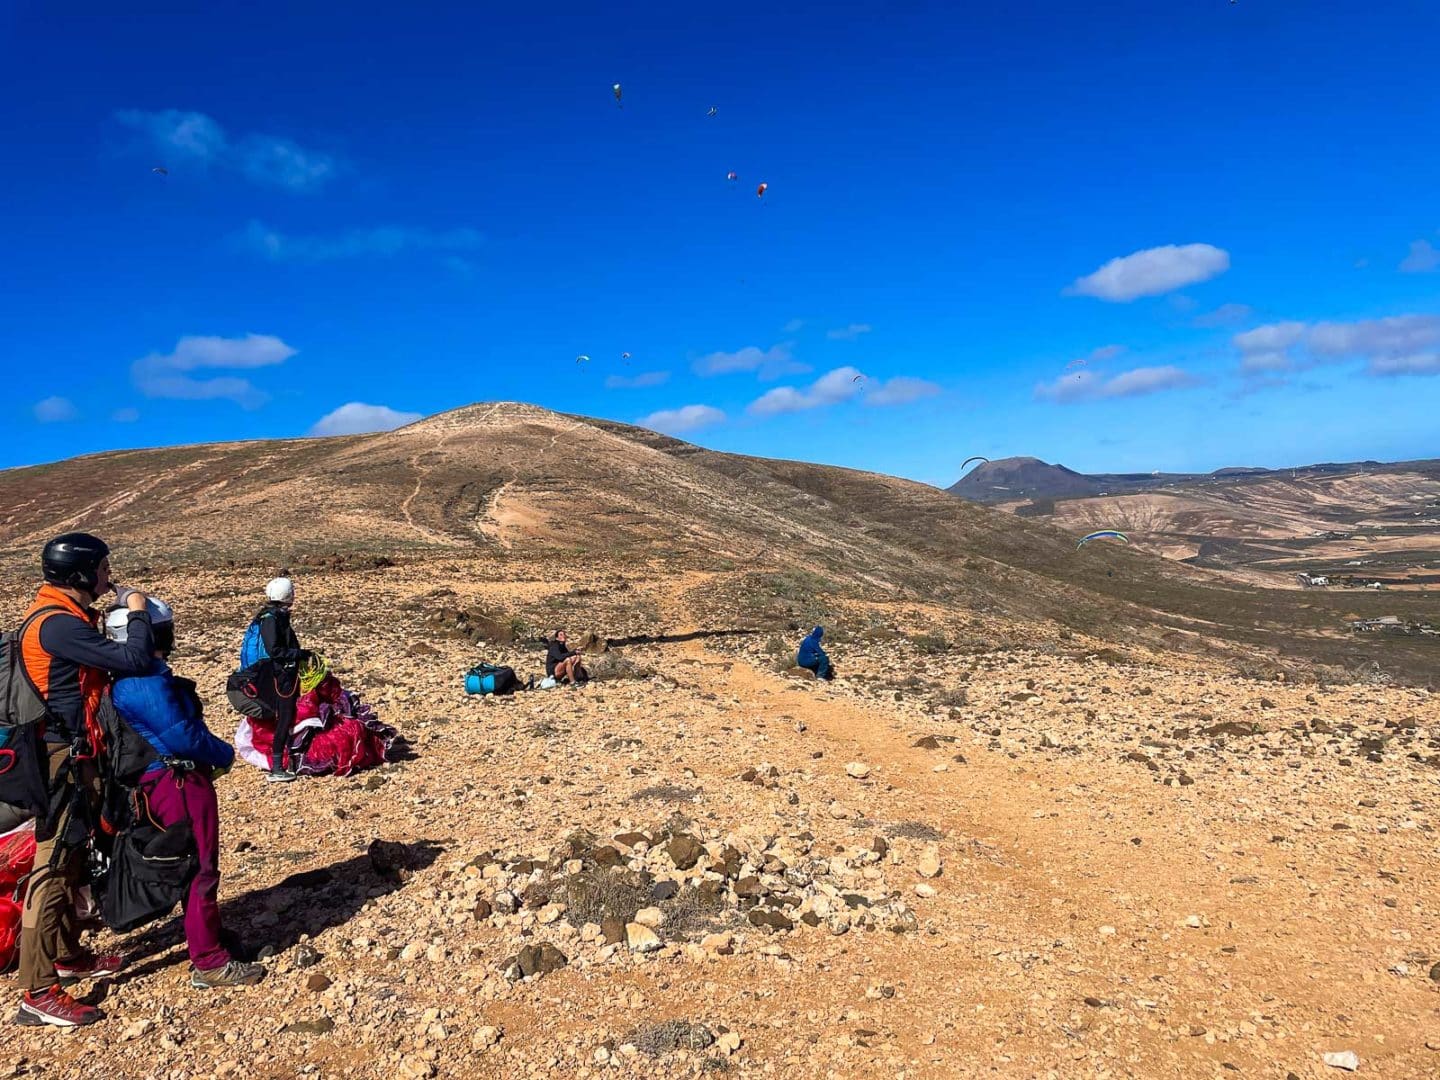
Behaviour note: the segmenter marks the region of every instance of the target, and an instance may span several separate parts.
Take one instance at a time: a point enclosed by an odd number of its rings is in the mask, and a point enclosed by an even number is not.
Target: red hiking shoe
[[[57,985],[41,993],[27,992],[23,995],[15,1023],[28,1026],[47,1025],[63,1027],[75,1027],[93,1024],[103,1018],[103,1013],[97,1008],[78,1002]]]
[[[81,958],[71,963],[56,962],[55,967],[58,976],[63,980],[76,980],[98,976],[117,974],[125,968],[126,962],[124,957],[117,955],[98,955],[91,953],[84,953]]]

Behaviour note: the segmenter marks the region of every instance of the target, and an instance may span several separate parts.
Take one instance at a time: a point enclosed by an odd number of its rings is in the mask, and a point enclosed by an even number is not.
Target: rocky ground
[[[706,612],[725,575],[637,575],[620,568],[539,567],[524,581],[479,562],[299,574],[298,630],[413,743],[414,757],[356,777],[270,786],[244,765],[220,782],[225,919],[248,944],[275,951],[261,987],[207,993],[191,990],[177,923],[98,943],[128,949],[135,965],[120,978],[80,988],[110,1019],[82,1032],[7,1028],[0,1075],[171,1078],[736,1075],[798,1077],[1339,1075],[1324,1056],[1354,1053],[1361,1076],[1418,1077],[1440,1074],[1440,958],[1434,806],[1440,774],[1440,703],[1427,691],[1387,686],[1380,676],[1340,685],[1246,678],[1201,660],[1125,653],[1037,627],[1030,647],[985,651],[985,622],[916,605],[828,611],[841,678],[824,685],[783,671],[796,634],[740,633],[734,613]],[[177,669],[201,683],[216,731],[233,733],[222,682],[265,573],[237,570],[155,575],[145,583],[174,603],[181,622]],[[468,700],[460,677],[481,658],[537,672],[541,654],[527,636],[552,622],[635,642],[595,657],[590,687]],[[7,619],[25,599],[18,582],[2,590]]]

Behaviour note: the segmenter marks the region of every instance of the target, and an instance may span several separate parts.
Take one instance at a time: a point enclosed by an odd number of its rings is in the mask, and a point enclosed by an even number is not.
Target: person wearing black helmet
[[[84,879],[84,847],[97,779],[92,755],[99,744],[97,711],[113,675],[138,675],[148,671],[153,661],[152,631],[144,594],[111,582],[108,546],[95,536],[79,532],[63,534],[46,544],[41,559],[44,581],[19,630],[20,658],[27,680],[45,704],[44,745],[50,812],[36,820],[36,870],[29,882],[21,921],[20,980],[24,992],[16,1022],[29,1025],[79,1026],[100,1020],[100,1010],[76,1001],[62,989],[61,983],[120,971],[124,960],[116,956],[97,956],[81,947],[74,898]],[[91,606],[112,589],[119,605],[127,609],[128,637],[124,643],[108,640],[98,627],[99,616]],[[18,801],[6,797],[5,777],[0,777],[0,801]]]

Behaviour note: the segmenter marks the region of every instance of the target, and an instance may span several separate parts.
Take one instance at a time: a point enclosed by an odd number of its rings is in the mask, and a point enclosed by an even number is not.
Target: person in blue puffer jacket
[[[823,627],[817,625],[801,642],[797,656],[797,666],[811,670],[822,680],[834,679],[834,670],[829,658],[821,645],[824,632]]]
[[[184,929],[192,966],[191,985],[200,989],[255,984],[267,974],[263,966],[234,959],[224,944],[218,903],[219,869],[219,822],[214,779],[230,769],[236,754],[233,747],[210,732],[203,719],[203,708],[193,682],[176,676],[166,662],[174,644],[174,615],[164,601],[148,599],[156,661],[148,673],[117,679],[111,690],[114,709],[160,757],[146,771],[139,784],[154,821],[164,829],[188,820],[195,838],[198,868],[184,901]],[[129,629],[122,610],[106,617],[106,633],[112,640],[123,641]]]

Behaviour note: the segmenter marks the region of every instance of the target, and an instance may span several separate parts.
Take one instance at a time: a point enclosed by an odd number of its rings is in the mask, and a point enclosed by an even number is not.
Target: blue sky
[[[1031,454],[1084,470],[1186,469],[1440,455],[1440,96],[1433,92],[1440,9],[1423,1],[1226,0],[1071,2],[724,5],[389,5],[250,4],[58,6],[24,1],[0,7],[0,359],[7,375],[0,467],[119,447],[354,430],[496,398],[663,427],[715,449],[824,461],[949,484],[967,455]]]

